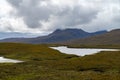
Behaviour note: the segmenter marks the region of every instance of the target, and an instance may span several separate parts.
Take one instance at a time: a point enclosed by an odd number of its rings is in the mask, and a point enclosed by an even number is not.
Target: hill
[[[101,34],[108,32],[106,31],[101,31],[90,33],[84,31],[80,29],[68,29],[62,30],[58,29],[56,30],[52,33],[46,36],[42,36],[34,38],[9,38],[1,40],[0,41],[1,42],[11,42],[26,43],[38,44],[43,43],[55,43],[62,42],[70,40],[78,39],[85,38],[92,36],[98,35]]]
[[[79,44],[86,45],[95,45],[93,44],[98,45],[114,45],[112,44],[116,45],[120,45],[120,36],[119,38],[120,34],[120,29],[115,29],[117,30],[113,30],[104,34],[94,36],[82,39],[79,39],[73,40],[67,43],[68,44],[76,44],[79,45],[77,44],[81,45]]]

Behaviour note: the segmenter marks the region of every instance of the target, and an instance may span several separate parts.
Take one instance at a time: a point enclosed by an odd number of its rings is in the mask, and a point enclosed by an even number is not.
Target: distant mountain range
[[[93,36],[86,38],[80,39],[72,40],[68,42],[65,43],[70,44],[76,44],[81,45],[79,44],[90,45],[95,45],[93,44],[97,45],[95,44],[100,45],[114,45],[112,44],[116,45],[120,45],[120,29],[115,29],[117,30],[113,30],[104,34]]]
[[[25,33],[13,32],[0,32],[0,39],[11,38],[16,37],[14,38],[26,37],[26,38],[35,37],[36,36],[37,38],[37,35],[35,34]]]
[[[81,29],[68,29],[62,30],[58,29],[56,30],[52,33],[46,36],[42,36],[34,38],[9,38],[1,40],[0,41],[1,42],[12,42],[21,43],[25,43],[40,44],[44,44],[42,43],[46,44],[49,43],[47,44],[52,43],[56,43],[68,41],[80,39],[86,38],[98,35],[107,33],[107,31],[100,31],[91,33],[84,31]]]

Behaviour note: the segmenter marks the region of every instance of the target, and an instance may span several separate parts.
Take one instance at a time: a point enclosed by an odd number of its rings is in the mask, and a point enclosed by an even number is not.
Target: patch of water
[[[0,63],[20,63],[24,61],[15,60],[2,57],[0,57]]]
[[[59,46],[61,47],[49,47],[56,50],[58,50],[63,53],[70,54],[74,54],[80,56],[90,55],[93,54],[97,53],[101,51],[120,51],[117,49],[101,49],[87,48],[68,48],[64,46]]]

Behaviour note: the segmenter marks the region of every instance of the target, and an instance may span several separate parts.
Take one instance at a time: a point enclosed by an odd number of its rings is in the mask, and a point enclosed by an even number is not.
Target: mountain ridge
[[[104,34],[92,36],[87,38],[79,39],[73,40],[69,42],[66,43],[69,44],[73,44],[86,45],[95,45],[93,44],[98,45],[114,45],[112,44],[117,45],[119,45],[120,43],[120,36],[119,38],[120,34],[120,29],[117,29],[110,31]]]
[[[85,31],[81,29],[66,29],[62,30],[58,29],[56,30],[52,33],[48,35],[44,36],[39,36],[35,38],[9,38],[1,40],[0,41],[1,42],[10,42],[25,43],[30,43],[37,44],[41,44],[46,43],[44,44],[49,43],[47,44],[52,43],[56,43],[70,40],[75,39],[79,39],[88,37],[97,35],[106,33],[108,31],[99,31],[91,33]]]

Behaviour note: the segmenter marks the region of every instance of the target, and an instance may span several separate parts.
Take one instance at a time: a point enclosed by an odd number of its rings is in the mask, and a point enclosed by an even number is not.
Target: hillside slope
[[[73,40],[67,43],[68,44],[87,44],[88,46],[88,44],[92,45],[96,44],[94,45],[110,45],[114,44],[115,45],[119,45],[120,43],[120,36],[119,38],[120,34],[120,29],[115,29],[117,30],[113,30],[107,33],[103,34],[90,37],[82,39]]]

